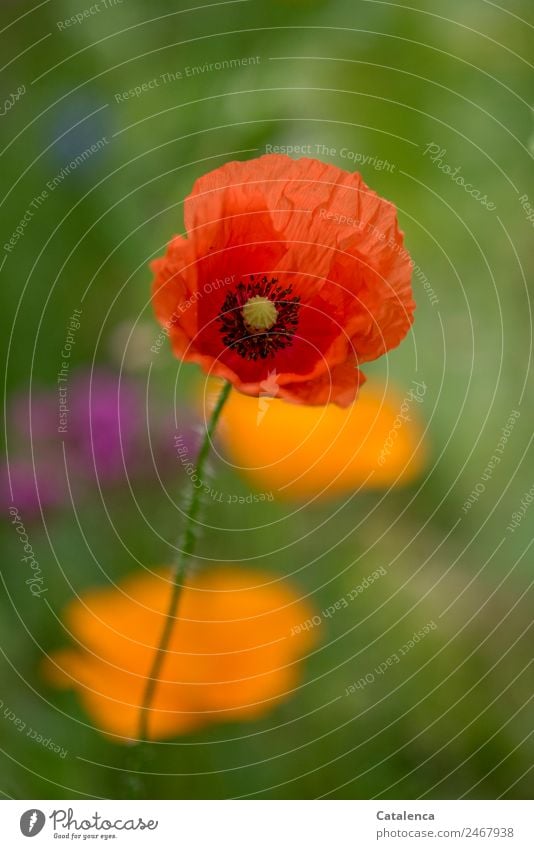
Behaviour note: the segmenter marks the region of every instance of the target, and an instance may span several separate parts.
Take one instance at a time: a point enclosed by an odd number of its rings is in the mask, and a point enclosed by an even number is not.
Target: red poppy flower
[[[360,176],[309,158],[295,159],[273,153],[247,162],[231,162],[197,180],[184,206],[186,237],[173,237],[164,256],[154,261],[153,301],[157,316],[169,333],[174,352],[181,360],[199,363],[207,372],[230,380],[239,391],[250,395],[273,394],[292,402],[318,405],[332,401],[344,407],[352,402],[364,378],[357,366],[381,355],[399,343],[409,330],[415,305],[411,294],[411,263],[398,227],[395,207],[367,187]]]

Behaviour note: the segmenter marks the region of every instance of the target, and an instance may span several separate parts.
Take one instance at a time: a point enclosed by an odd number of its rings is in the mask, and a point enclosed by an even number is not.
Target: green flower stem
[[[147,680],[140,709],[138,741],[142,743],[148,740],[148,727],[151,708],[156,688],[158,684],[163,664],[173,630],[176,624],[176,616],[183,586],[187,573],[189,562],[194,553],[196,541],[195,526],[201,504],[201,488],[196,488],[191,482],[191,492],[189,506],[186,516],[185,525],[176,556],[171,570],[172,591],[159,644],[154,656]],[[196,475],[202,480],[214,433],[223,408],[229,396],[232,387],[232,383],[226,382],[220,393],[205,431],[196,462]]]

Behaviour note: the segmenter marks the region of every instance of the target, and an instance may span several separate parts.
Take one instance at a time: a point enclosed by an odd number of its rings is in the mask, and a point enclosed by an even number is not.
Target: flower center
[[[224,344],[245,359],[250,360],[265,359],[274,356],[277,351],[291,345],[298,324],[300,307],[300,297],[291,297],[293,291],[291,286],[285,289],[278,285],[275,278],[269,279],[265,276],[261,278],[251,275],[247,283],[239,282],[236,287],[227,293],[218,318],[219,328]]]
[[[246,326],[252,331],[266,331],[271,329],[276,323],[278,315],[278,311],[274,303],[267,297],[256,295],[247,301],[242,310],[242,315]]]

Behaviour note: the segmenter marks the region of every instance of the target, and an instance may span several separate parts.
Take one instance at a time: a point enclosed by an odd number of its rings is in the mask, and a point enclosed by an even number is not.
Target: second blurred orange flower
[[[252,718],[268,712],[278,701],[289,695],[299,682],[299,660],[316,640],[315,634],[294,628],[314,614],[307,603],[299,598],[293,589],[275,576],[239,567],[211,569],[193,578],[182,592],[179,614],[156,690],[149,719],[149,737],[163,738],[190,731],[212,722]],[[75,689],[97,727],[120,738],[135,738],[138,729],[140,705],[148,671],[161,634],[170,593],[169,572],[142,573],[131,576],[116,588],[91,591],[69,605],[63,620],[79,646],[55,652],[45,661],[44,672],[50,684]]]

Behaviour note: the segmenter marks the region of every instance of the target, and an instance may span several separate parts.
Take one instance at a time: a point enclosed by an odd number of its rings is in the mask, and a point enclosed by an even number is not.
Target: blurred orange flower
[[[256,399],[233,392],[227,402],[222,415],[220,435],[231,462],[250,479],[257,489],[270,492],[277,498],[332,497],[364,487],[378,488],[410,483],[422,473],[426,459],[426,448],[423,442],[423,431],[417,413],[426,389],[424,383],[413,384],[404,395],[379,384],[367,383],[361,390],[357,402],[344,410],[332,404],[322,408],[288,405],[277,398],[263,397]]]
[[[212,569],[193,577],[182,593],[179,614],[153,699],[148,728],[152,740],[187,732],[216,721],[241,720],[263,715],[298,686],[300,659],[316,640],[315,632],[295,628],[314,613],[288,584],[271,575],[234,566]],[[74,688],[97,726],[106,732],[129,740],[137,735],[140,705],[147,675],[160,638],[171,589],[169,570],[154,573],[141,573],[130,576],[116,588],[92,590],[70,604],[64,614],[64,623],[78,643],[78,647],[54,652],[44,663],[44,675],[50,683],[65,688]]]

